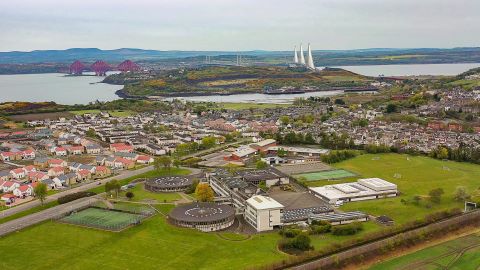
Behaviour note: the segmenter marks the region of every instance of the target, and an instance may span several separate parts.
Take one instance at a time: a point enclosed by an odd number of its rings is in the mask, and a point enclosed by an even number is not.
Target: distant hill
[[[380,48],[345,50],[318,50],[312,51],[317,65],[325,66],[346,65],[389,64],[416,63],[465,63],[480,62],[480,47],[473,47],[471,48],[454,48],[450,49],[434,48],[416,48],[412,49],[390,48]],[[96,48],[73,48],[64,50],[37,50],[29,52],[14,51],[10,52],[0,52],[0,64],[57,63],[69,63],[75,60],[79,60],[87,62],[92,62],[100,59],[109,62],[120,62],[126,59],[137,61],[160,61],[168,59],[180,59],[197,58],[207,56],[235,55],[239,52],[231,51],[170,51],[148,50],[132,48],[125,48],[110,50],[103,50]],[[243,56],[265,61],[274,60],[285,62],[285,58],[288,62],[293,56],[293,51],[274,51],[255,50],[240,52]]]

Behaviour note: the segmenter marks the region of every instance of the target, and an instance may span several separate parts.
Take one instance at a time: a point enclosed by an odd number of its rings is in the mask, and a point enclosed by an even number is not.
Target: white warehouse
[[[390,197],[394,197],[398,195],[397,185],[394,184],[379,178],[368,178],[364,179],[360,179],[356,182],[322,186],[323,187],[313,187],[309,188],[310,193],[332,204],[337,204],[346,202],[366,200]]]

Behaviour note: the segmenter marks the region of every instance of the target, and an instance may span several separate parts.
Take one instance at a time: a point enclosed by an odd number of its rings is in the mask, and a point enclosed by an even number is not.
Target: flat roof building
[[[267,231],[272,230],[276,227],[282,225],[283,215],[284,206],[270,197],[259,195],[257,195],[250,198],[246,201],[246,207],[244,215],[246,221],[251,225],[258,231]]]
[[[331,204],[335,204],[347,202],[365,200],[375,199],[387,197],[394,197],[398,195],[397,186],[394,184],[379,178],[368,178],[366,179],[360,179],[355,183],[345,183],[332,185],[328,185],[320,187],[309,187],[309,192]]]

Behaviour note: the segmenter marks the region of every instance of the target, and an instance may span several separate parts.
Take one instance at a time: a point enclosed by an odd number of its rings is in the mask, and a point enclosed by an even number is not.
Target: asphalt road
[[[118,175],[89,183],[60,192],[51,195],[46,197],[45,203],[51,202],[57,200],[57,199],[66,195],[82,191],[86,191],[88,190],[104,184],[111,180],[115,179],[119,180],[127,178],[147,172],[154,169],[153,165],[136,170],[130,171],[124,171]],[[35,200],[4,210],[0,212],[0,218],[7,217],[15,214],[32,208],[40,205],[41,204],[39,200]]]
[[[83,208],[81,207],[87,206],[97,201],[98,199],[94,197],[90,197],[86,198],[83,198],[64,204],[49,208],[40,212],[36,213],[20,218],[1,224],[0,225],[0,237],[9,233],[15,232],[20,230],[26,227],[39,223],[46,220],[58,217],[76,209]]]

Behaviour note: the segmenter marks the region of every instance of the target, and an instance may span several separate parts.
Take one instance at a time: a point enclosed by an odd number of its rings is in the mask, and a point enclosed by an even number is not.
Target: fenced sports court
[[[66,223],[87,227],[112,231],[120,231],[130,226],[140,224],[142,220],[155,214],[155,211],[151,208],[147,206],[136,206],[119,204],[111,208],[96,206],[91,206],[82,210],[74,211],[59,219],[59,221]]]
[[[326,180],[331,179],[338,179],[356,176],[356,174],[346,170],[340,169],[336,170],[333,170],[316,172],[300,174],[296,175],[297,179],[299,177],[303,177],[308,181]]]

